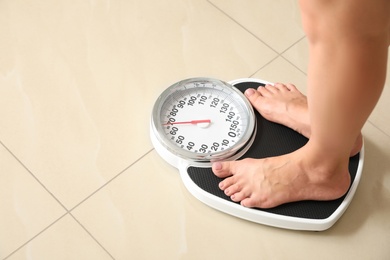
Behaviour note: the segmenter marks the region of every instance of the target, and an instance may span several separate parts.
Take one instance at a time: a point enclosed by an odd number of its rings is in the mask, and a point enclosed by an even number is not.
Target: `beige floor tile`
[[[51,196],[25,168],[0,144],[0,224],[0,259],[2,259],[11,253],[38,234],[61,216],[66,213],[65,209]]]
[[[302,28],[298,1],[292,0],[279,1],[267,0],[254,0],[246,1],[224,0],[211,0],[209,1],[219,8],[234,20],[251,32],[264,42],[280,53],[284,51],[305,35]]]
[[[303,72],[307,74],[309,59],[309,46],[307,40],[307,38],[305,37],[295,44],[285,52],[281,55],[288,60]]]
[[[71,2],[49,1],[26,4],[22,1],[2,1],[0,12],[0,39],[7,39],[0,44],[0,84],[0,138],[9,148],[45,185],[67,208],[71,208],[152,148],[147,134],[151,109],[154,101],[161,91],[176,81],[193,76],[211,76],[223,79],[244,77],[252,74],[276,56],[274,52],[206,1],[187,1],[171,0],[162,2],[140,1],[110,1]]]
[[[347,259],[351,257],[355,259],[384,259],[390,252],[387,246],[390,241],[388,234],[390,227],[387,220],[390,216],[390,212],[386,206],[389,202],[389,180],[390,173],[385,160],[389,155],[390,139],[369,123],[363,132],[367,135],[366,150],[366,164],[363,178],[354,199],[344,215],[332,228],[324,232],[301,232],[278,229],[244,221],[212,209],[195,199],[185,188],[176,169],[168,165],[153,151],[85,202],[71,212],[116,259],[284,259]]]
[[[87,233],[71,216],[67,215],[61,219],[31,242],[22,248],[17,252],[7,259],[9,260],[36,259],[54,259],[58,260],[81,259],[90,260],[111,259],[113,258]]]
[[[266,255],[261,252],[263,239],[269,241],[265,244],[270,245],[274,238],[265,236],[279,231],[248,223],[221,213],[204,205],[189,194],[183,185],[177,170],[167,164],[153,151],[131,168],[118,177],[88,200],[75,209],[72,213],[111,254],[117,259],[232,259],[240,257],[247,259],[252,259],[257,255]],[[237,242],[233,237],[238,237],[246,243]]]
[[[117,259],[171,259],[175,259],[181,252],[186,252],[186,211],[183,205],[185,198],[182,191],[182,186],[177,171],[172,167],[168,165],[153,151],[115,179],[105,187],[71,212],[111,254]]]
[[[265,67],[252,76],[253,78],[257,78],[276,83],[276,82],[285,83],[291,83],[295,85],[300,91],[306,94],[307,93],[306,80],[306,75],[289,62],[282,58],[283,57],[279,57],[273,61]]]
[[[149,122],[152,105],[160,92],[176,81],[193,76],[208,76],[228,80],[251,76],[274,82],[292,82],[306,94],[307,46],[301,27],[297,1],[252,0],[248,1],[219,0],[117,1],[52,1],[28,2],[20,0],[6,0],[0,3],[0,140],[18,159],[0,144],[0,259],[11,255],[8,259],[281,259],[386,259],[390,256],[389,243],[390,168],[387,162],[390,155],[389,100],[389,83],[363,131],[366,138],[366,160],[362,179],[354,199],[342,218],[330,230],[323,232],[301,232],[278,229],[241,220],[215,210],[195,199],[185,188],[176,169],[168,165],[153,151],[149,136]],[[67,212],[58,201],[73,211],[61,218]]]

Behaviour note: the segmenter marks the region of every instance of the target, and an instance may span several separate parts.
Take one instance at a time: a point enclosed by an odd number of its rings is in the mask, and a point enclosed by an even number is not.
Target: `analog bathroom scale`
[[[269,209],[247,208],[233,201],[219,189],[218,184],[222,180],[213,174],[211,166],[214,161],[223,161],[247,158],[266,158],[286,154],[294,151],[305,145],[308,139],[288,127],[266,120],[254,109],[243,94],[247,88],[257,88],[271,83],[259,79],[247,78],[234,80],[228,83],[220,80],[209,78],[191,78],[176,83],[169,87],[159,96],[154,105],[151,118],[150,133],[152,142],[159,155],[170,164],[178,169],[182,180],[185,186],[192,195],[207,205],[218,210],[236,217],[257,223],[276,227],[297,230],[321,231],[330,228],[342,215],[349,205],[355,193],[361,177],[364,158],[364,148],[355,156],[350,158],[349,167],[351,178],[350,188],[344,196],[336,200],[328,201],[303,201],[288,203]]]

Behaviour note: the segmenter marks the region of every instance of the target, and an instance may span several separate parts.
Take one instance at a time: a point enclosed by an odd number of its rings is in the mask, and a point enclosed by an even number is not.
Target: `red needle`
[[[174,122],[169,122],[165,124],[162,125],[168,125],[183,124],[191,124],[206,123],[211,123],[211,120],[207,119],[203,120],[194,120],[190,121]]]

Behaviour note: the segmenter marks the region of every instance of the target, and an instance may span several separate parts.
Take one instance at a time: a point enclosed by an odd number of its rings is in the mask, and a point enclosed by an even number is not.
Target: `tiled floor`
[[[179,80],[195,76],[210,76],[228,81],[236,78],[255,77],[270,81],[293,82],[304,92],[307,66],[307,44],[301,25],[297,0],[253,0],[249,1],[217,0],[114,1],[106,0],[76,1],[40,1],[2,0],[0,6],[0,259],[299,259],[390,259],[390,122],[390,84],[389,80],[379,103],[363,130],[366,140],[366,160],[362,179],[354,199],[343,217],[329,230],[322,232],[289,231],[243,221],[209,208],[190,195],[181,182],[177,170],[165,163],[155,152],[149,138],[149,122],[151,109],[156,98],[169,85]]]

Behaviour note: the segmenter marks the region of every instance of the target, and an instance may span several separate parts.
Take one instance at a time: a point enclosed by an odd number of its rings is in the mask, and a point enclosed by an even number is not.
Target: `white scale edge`
[[[186,161],[172,154],[163,147],[153,133],[152,124],[150,134],[152,143],[159,155],[170,164],[179,170],[183,182],[188,191],[196,198],[205,204],[213,208],[230,215],[249,221],[256,223],[275,227],[294,230],[317,231],[323,231],[328,229],[333,226],[346,210],[350,204],[356,191],[361,178],[364,161],[364,143],[359,154],[359,159],[358,166],[354,180],[349,190],[340,206],[326,219],[314,219],[294,217],[271,213],[256,209],[244,207],[238,204],[218,197],[205,191],[192,181],[187,172],[188,167],[211,167],[211,163],[188,164]],[[246,82],[257,82],[263,84],[274,84],[263,80],[252,78],[242,78],[228,82],[233,85]]]

